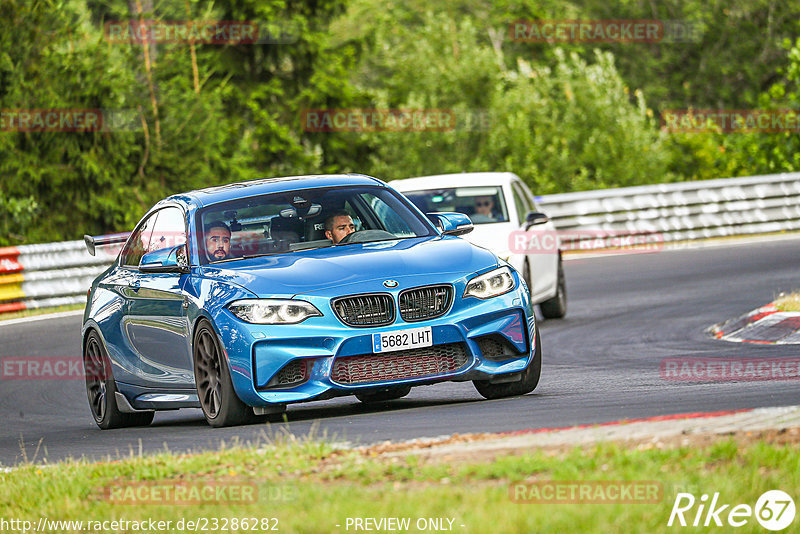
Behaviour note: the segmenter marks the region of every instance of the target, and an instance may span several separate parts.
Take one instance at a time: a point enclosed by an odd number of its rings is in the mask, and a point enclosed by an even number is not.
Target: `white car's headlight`
[[[509,267],[501,267],[479,276],[472,279],[467,283],[464,294],[464,297],[472,296],[481,299],[485,299],[497,296],[511,291],[515,286],[514,280]]]
[[[323,315],[314,305],[306,301],[286,299],[246,299],[232,302],[227,308],[239,318],[249,323],[262,324],[297,324],[310,317]]]

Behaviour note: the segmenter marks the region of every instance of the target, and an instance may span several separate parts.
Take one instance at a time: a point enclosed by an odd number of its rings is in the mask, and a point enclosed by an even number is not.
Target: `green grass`
[[[78,310],[81,310],[85,308],[85,304],[73,304],[69,305],[44,308],[30,309],[14,312],[0,314],[0,321],[25,317],[62,312]]]
[[[800,292],[793,292],[788,294],[781,294],[774,302],[776,307],[781,311],[800,311]]]
[[[721,502],[754,505],[761,492],[778,488],[796,497],[800,496],[800,459],[795,444],[779,445],[758,441],[745,445],[727,439],[701,448],[632,450],[613,444],[556,453],[539,450],[487,459],[430,461],[413,455],[386,458],[349,450],[337,450],[322,441],[279,442],[260,448],[232,448],[194,455],[159,454],[100,463],[66,462],[43,467],[30,464],[0,475],[0,517],[37,521],[40,516],[53,520],[170,520],[208,518],[277,518],[279,532],[344,532],[347,517],[411,517],[413,533],[417,518],[452,518],[455,532],[668,532],[667,522],[678,488],[690,489],[698,498],[702,492],[720,492]],[[509,500],[509,485],[515,481],[602,480],[657,481],[663,486],[663,497],[658,504],[518,504]],[[258,485],[256,502],[179,505],[168,503],[113,504],[104,497],[104,488],[129,488],[142,481],[173,483]],[[754,518],[737,532],[764,532]]]

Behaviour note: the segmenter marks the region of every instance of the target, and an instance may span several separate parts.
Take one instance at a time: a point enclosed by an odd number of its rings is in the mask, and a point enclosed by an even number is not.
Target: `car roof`
[[[358,174],[331,174],[329,175],[309,175],[265,178],[227,184],[200,189],[170,196],[162,202],[175,201],[194,204],[201,207],[226,201],[272,193],[277,193],[312,188],[353,185],[386,185],[381,181],[368,175]]]
[[[509,184],[513,178],[519,179],[514,173],[508,172],[476,172],[472,173],[459,173],[425,176],[391,181],[388,185],[400,191],[409,191],[439,188],[482,186],[490,185],[503,186]]]

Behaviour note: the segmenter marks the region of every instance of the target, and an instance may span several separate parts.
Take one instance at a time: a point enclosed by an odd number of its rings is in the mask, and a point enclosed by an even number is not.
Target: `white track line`
[[[54,319],[81,315],[85,312],[82,308],[77,310],[74,310],[62,312],[48,314],[36,315],[0,321],[0,327],[10,325],[32,322],[36,321]]]

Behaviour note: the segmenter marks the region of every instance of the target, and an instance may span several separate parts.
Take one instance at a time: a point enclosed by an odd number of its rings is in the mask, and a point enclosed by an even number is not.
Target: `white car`
[[[557,233],[553,224],[540,210],[532,193],[518,176],[509,172],[484,172],[428,176],[391,181],[390,185],[402,193],[424,213],[453,211],[467,214],[473,222],[474,230],[462,237],[470,242],[490,250],[509,263],[522,274],[528,286],[532,301],[540,306],[542,314],[547,318],[561,318],[565,316],[567,305],[566,285]],[[525,245],[515,251],[514,240],[534,227],[540,243],[551,242],[550,246],[537,248]]]

